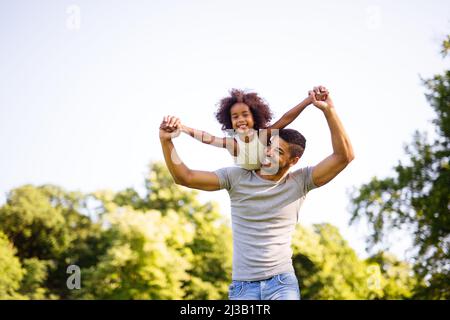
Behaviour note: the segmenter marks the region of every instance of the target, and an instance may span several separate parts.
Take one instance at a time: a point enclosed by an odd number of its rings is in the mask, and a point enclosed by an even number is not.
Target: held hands
[[[323,111],[326,111],[331,109],[335,107],[329,95],[328,91],[325,87],[321,86],[317,86],[319,87],[314,87],[313,90],[309,91],[308,93],[313,105]]]
[[[182,127],[181,123],[179,118],[172,116],[165,116],[159,128],[159,136],[161,140],[170,140],[173,138],[178,137],[181,131]]]

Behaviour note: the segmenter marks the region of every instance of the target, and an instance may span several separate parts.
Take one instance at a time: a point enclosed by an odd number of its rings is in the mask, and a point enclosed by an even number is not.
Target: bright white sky
[[[337,226],[359,254],[364,255],[364,226],[348,227],[349,214],[347,190],[368,180],[373,176],[386,176],[403,155],[403,143],[410,141],[414,129],[427,130],[433,114],[425,99],[419,75],[426,78],[449,67],[439,54],[441,42],[449,30],[449,1],[163,1],[30,1],[1,1],[0,8],[0,186],[0,203],[4,202],[6,192],[25,183],[39,184],[54,183],[70,190],[93,191],[99,189],[119,190],[130,186],[141,189],[149,160],[163,160],[158,138],[158,124],[165,114],[177,115],[188,125],[220,135],[220,126],[214,118],[215,104],[232,88],[253,89],[268,101],[277,117],[306,97],[307,90],[320,83],[329,88],[340,116],[354,145],[356,160],[329,185],[310,193],[300,213],[301,222],[307,224],[328,222]],[[291,125],[307,137],[307,149],[298,166],[313,165],[331,153],[329,131],[320,110],[310,107]],[[201,144],[188,137],[181,137],[175,142],[180,154],[190,168],[212,170],[233,164],[226,151]],[[227,192],[202,193],[202,198],[219,201],[223,214],[229,214]],[[391,249],[401,256],[406,245],[400,245]]]

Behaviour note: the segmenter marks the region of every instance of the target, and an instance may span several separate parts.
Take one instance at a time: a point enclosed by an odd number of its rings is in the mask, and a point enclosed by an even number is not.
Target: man
[[[317,101],[315,96],[327,90],[323,87],[315,87],[309,94],[315,106],[322,111],[326,119],[331,133],[333,153],[313,167],[307,167],[289,173],[290,168],[296,164],[303,154],[306,140],[299,132],[291,129],[282,129],[272,139],[265,152],[266,157],[260,170],[251,171],[236,167],[223,168],[213,172],[191,170],[179,159],[171,138],[179,134],[180,120],[174,117],[166,117],[161,125],[159,133],[163,152],[167,166],[176,183],[188,187],[208,191],[226,189],[230,195],[233,238],[233,263],[232,282],[229,288],[229,299],[236,300],[300,299],[300,291],[292,263],[291,239],[296,225],[299,208],[308,191],[328,183],[352,161],[354,157],[350,141],[337,114],[330,96],[324,101]]]

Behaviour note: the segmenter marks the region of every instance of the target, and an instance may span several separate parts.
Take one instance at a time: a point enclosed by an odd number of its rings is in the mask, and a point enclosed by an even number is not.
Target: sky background
[[[450,66],[439,54],[441,43],[450,28],[450,1],[444,1],[192,1],[19,1],[0,1],[0,204],[5,202],[7,191],[24,184],[58,184],[66,189],[89,192],[101,189],[120,190],[131,186],[141,191],[149,162],[163,160],[158,137],[158,125],[165,114],[177,115],[187,125],[218,135],[222,134],[214,115],[217,103],[232,87],[256,91],[268,102],[277,118],[306,97],[311,87],[321,84],[329,88],[339,115],[353,143],[356,159],[331,183],[309,193],[300,213],[300,222],[307,225],[324,222],[334,224],[360,255],[365,256],[363,239],[367,232],[364,223],[349,227],[348,191],[375,176],[384,177],[392,173],[392,167],[404,158],[403,146],[416,130],[430,130],[433,114],[425,98],[420,76],[428,78]],[[313,106],[307,108],[291,126],[304,134],[307,139],[307,150],[296,168],[315,164],[332,152],[329,131],[322,113]],[[185,135],[174,141],[182,159],[192,169],[213,170],[234,164],[225,150],[204,145]],[[226,190],[212,193],[201,192],[201,199],[219,201],[222,214],[229,215],[229,202]],[[403,258],[408,245],[403,235],[397,234],[391,250]]]

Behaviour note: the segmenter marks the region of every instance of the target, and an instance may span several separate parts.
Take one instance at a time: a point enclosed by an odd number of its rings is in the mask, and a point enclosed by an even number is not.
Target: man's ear
[[[300,158],[301,157],[296,156],[296,157],[290,159],[290,166],[292,166],[296,165]]]

